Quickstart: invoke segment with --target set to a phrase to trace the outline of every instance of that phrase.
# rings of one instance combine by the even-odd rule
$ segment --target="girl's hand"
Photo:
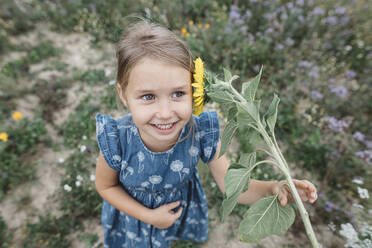
[[[306,180],[298,180],[294,179],[293,181],[300,197],[303,202],[309,201],[310,203],[314,203],[317,199],[317,191],[314,185],[310,182]],[[290,190],[290,189],[286,184],[287,182],[288,181],[285,180],[274,183],[272,188],[272,192],[274,195],[278,194],[278,198],[282,206],[284,206],[289,202],[293,203],[294,202],[295,202]]]
[[[173,202],[168,204],[163,205],[151,211],[150,221],[151,222],[149,223],[158,228],[163,229],[167,228],[173,225],[174,222],[181,216],[182,212],[182,207],[180,207],[176,213],[172,209],[176,208],[180,203],[178,200],[177,202]]]

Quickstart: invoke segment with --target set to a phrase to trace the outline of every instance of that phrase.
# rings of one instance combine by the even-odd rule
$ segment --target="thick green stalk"
[[[278,167],[282,170],[288,182],[291,191],[295,201],[298,207],[300,214],[305,226],[306,233],[309,238],[311,243],[314,248],[320,248],[318,243],[310,221],[308,212],[307,212],[299,195],[292,179],[290,175],[289,170],[286,164],[287,164],[280,150],[272,141],[264,128],[259,122],[258,127],[266,142],[279,165]]]
[[[274,134],[273,135],[273,141],[267,133],[265,129],[262,125],[259,119],[256,122],[256,130],[263,136],[265,141],[269,147],[271,152],[278,164],[278,168],[283,172],[288,182],[289,187],[291,191],[295,201],[299,209],[300,214],[305,226],[306,232],[309,238],[311,243],[314,248],[320,248],[318,243],[310,221],[308,213],[304,206],[295,186],[293,181],[290,175],[288,166],[276,142]],[[243,105],[244,110],[249,114],[249,110],[244,105],[247,101],[230,85],[229,89],[231,89],[231,91]]]

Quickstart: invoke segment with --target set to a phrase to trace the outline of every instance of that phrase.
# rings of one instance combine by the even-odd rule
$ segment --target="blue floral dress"
[[[113,169],[119,172],[119,180],[124,189],[135,199],[147,207],[153,209],[171,202],[180,201],[183,208],[181,217],[170,227],[166,229],[159,229],[149,224],[140,221],[118,210],[104,200],[101,219],[104,230],[104,247],[124,247],[129,248],[134,247],[138,248],[145,247],[168,247],[172,241],[180,239],[201,242],[206,241],[208,234],[208,218],[206,198],[198,174],[196,166],[200,157],[206,164],[214,158],[219,140],[219,126],[217,112],[204,112],[200,116],[192,118],[194,129],[193,135],[189,133],[191,120],[182,130],[177,143],[169,150],[164,152],[152,152],[144,145],[130,114],[116,120],[108,116],[97,114],[96,118],[97,138],[99,147],[107,164]]]

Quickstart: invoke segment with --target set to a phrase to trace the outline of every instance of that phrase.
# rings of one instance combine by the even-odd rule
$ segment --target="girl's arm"
[[[96,178],[95,182],[96,188],[100,196],[120,211],[125,213],[143,222],[151,224],[159,228],[166,228],[173,224],[181,215],[182,209],[181,207],[175,214],[171,210],[175,208],[179,205],[179,202],[173,202],[159,207],[155,209],[149,209],[137,201],[128,194],[118,182],[118,172],[109,167],[100,152],[96,168]]]
[[[279,192],[279,199],[282,205],[286,205],[287,201],[293,202],[291,194],[287,187],[282,187],[285,183],[285,181],[275,182],[277,181],[263,181],[251,179],[250,184],[248,190],[244,192],[240,195],[238,199],[238,203],[245,204],[252,204],[264,197],[268,195],[272,195]],[[224,178],[230,164],[228,160],[225,155],[218,158],[220,151],[221,142],[219,142],[217,149],[216,154],[214,158],[208,165],[215,180],[218,186],[223,194],[225,191],[224,182]],[[294,182],[302,200],[303,201],[308,201],[312,204],[317,198],[316,189],[313,184],[305,180],[294,180]]]
[[[142,221],[148,223],[149,215],[149,209],[144,206],[131,197],[118,183],[118,172],[110,168],[107,164],[100,151],[98,161],[96,167],[96,178],[95,182],[96,188],[100,196],[120,211],[125,213]]]

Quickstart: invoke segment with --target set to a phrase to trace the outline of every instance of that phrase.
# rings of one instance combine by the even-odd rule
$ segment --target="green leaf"
[[[235,105],[229,109],[228,112],[227,117],[228,121],[235,119],[236,116],[238,111],[237,107]]]
[[[226,152],[229,145],[233,136],[235,133],[238,127],[238,125],[234,120],[230,120],[227,124],[225,128],[221,137],[221,146],[219,156],[220,157]]]
[[[273,133],[277,118],[278,106],[280,100],[278,96],[275,94],[274,93],[274,97],[267,111],[264,116],[264,119],[266,116],[266,121],[268,126],[269,126],[270,131]]]
[[[213,90],[215,91],[208,92],[207,95],[213,100],[221,104],[231,103],[234,102],[234,101],[231,95],[227,92],[223,90]]]
[[[225,221],[226,217],[230,214],[236,205],[237,203],[238,197],[239,199],[240,193],[238,192],[234,194],[229,198],[228,197],[227,199],[225,194],[224,199],[222,203],[222,221]]]
[[[229,198],[234,194],[238,192],[240,194],[247,183],[249,183],[251,168],[247,168],[247,167],[236,163],[232,163],[229,167],[224,179],[224,183],[226,191],[226,197]]]
[[[258,122],[259,118],[259,112],[260,100],[258,101],[241,103],[237,103],[238,113],[238,124],[242,126],[246,126],[247,124],[254,123]]]
[[[233,81],[239,78],[239,76],[236,75],[232,76],[232,77],[229,82],[231,85]]]
[[[288,229],[293,223],[295,218],[295,211],[288,203],[285,207],[281,206],[279,201],[276,196],[269,196],[260,200],[251,206],[244,216],[244,220],[240,223],[238,231],[240,240],[246,242],[253,242],[257,243],[266,237],[270,235],[284,235]]]
[[[249,168],[250,167],[254,165],[256,161],[256,152],[251,152],[253,153],[246,153],[242,154],[239,160],[239,164],[243,165],[244,166]]]
[[[223,68],[225,82],[230,82],[230,81],[232,77],[232,75],[230,71],[225,68]]]
[[[224,199],[222,205],[222,222],[229,215],[235,206],[239,197],[242,192],[248,188],[249,184],[250,177],[250,173],[253,168],[248,168],[240,164],[234,163],[230,165],[228,170],[225,176],[224,181],[226,191],[224,195]]]
[[[254,101],[258,85],[260,81],[263,67],[261,67],[259,74],[252,80],[248,82],[243,83],[242,88],[242,94],[243,96],[246,100],[251,102]]]

